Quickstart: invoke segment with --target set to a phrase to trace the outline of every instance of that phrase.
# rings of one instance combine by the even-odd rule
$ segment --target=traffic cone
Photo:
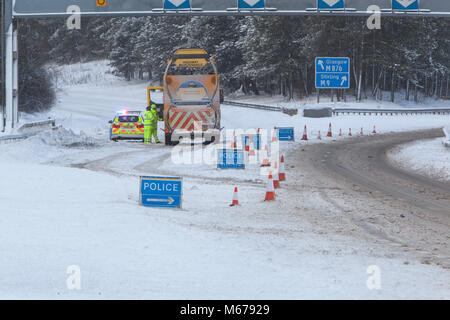
[[[363,136],[364,135],[363,130],[363,129],[361,126],[360,136]]]
[[[237,138],[234,134],[233,138],[233,142],[231,144],[231,148],[233,149],[237,149]]]
[[[305,140],[304,141],[308,140],[307,135],[307,127],[305,124],[304,128],[304,132],[301,140]]]
[[[246,136],[245,139],[245,151],[248,152],[250,151],[250,145],[249,136]]]
[[[277,142],[277,129],[275,126],[274,129],[272,133],[272,142]]]
[[[318,132],[318,136],[317,139],[322,140],[321,135],[320,129]]]
[[[254,144],[254,142],[253,137],[250,141],[249,152],[249,156],[256,156]]]
[[[349,128],[349,132],[348,136],[352,136],[351,128]]]
[[[239,188],[235,187],[233,195],[233,198],[231,206],[235,206],[239,205],[238,196],[238,189]]]
[[[273,183],[275,189],[282,187],[280,185],[279,178],[278,163],[276,160],[274,166]]]
[[[340,129],[339,132],[339,136],[342,136],[342,129]]]
[[[328,131],[327,136],[328,137],[332,137],[332,126],[330,122]]]
[[[268,148],[267,143],[264,148],[263,158],[262,165],[260,166],[265,167],[266,167],[270,166],[270,162],[268,154]]]
[[[377,133],[375,124],[373,128],[372,134],[376,134]]]
[[[269,172],[268,180],[267,184],[267,188],[266,192],[265,201],[271,201],[275,200],[275,193],[273,179],[271,172]]]
[[[284,155],[281,156],[280,164],[279,177],[279,181],[286,181],[285,168],[285,164]]]

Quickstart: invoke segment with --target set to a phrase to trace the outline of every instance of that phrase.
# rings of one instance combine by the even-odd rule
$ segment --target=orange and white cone
[[[348,136],[352,136],[351,128],[349,128],[349,132]]]
[[[237,138],[234,134],[233,138],[233,142],[231,144],[231,148],[233,149],[237,149]]]
[[[317,139],[322,140],[321,135],[320,129],[318,132],[318,136]]]
[[[267,143],[264,148],[263,159],[261,166],[263,167],[267,167],[270,166],[270,162],[268,152],[268,148]]]
[[[372,134],[376,134],[377,133],[375,124],[373,128]]]
[[[271,201],[275,200],[275,193],[273,179],[271,172],[269,172],[268,180],[267,184],[267,188],[266,192],[265,201]]]
[[[231,206],[235,206],[239,205],[238,194],[238,189],[239,188],[235,187],[233,195],[233,198]]]
[[[282,155],[281,158],[280,162],[279,177],[279,181],[286,181],[285,168],[285,164],[284,155]]]
[[[304,141],[308,140],[307,135],[307,127],[305,124],[304,129],[303,135],[301,140],[305,140]]]
[[[327,136],[328,137],[332,137],[332,126],[330,122],[328,131]]]
[[[256,156],[254,144],[254,142],[253,137],[250,141],[249,152],[249,156]]]
[[[272,133],[272,142],[277,142],[278,139],[277,134],[277,129],[275,126]]]
[[[250,143],[249,136],[246,136],[245,139],[245,151],[248,152],[250,151]]]
[[[281,187],[280,185],[279,178],[278,162],[276,161],[275,160],[274,166],[273,183],[275,189],[277,189]]]

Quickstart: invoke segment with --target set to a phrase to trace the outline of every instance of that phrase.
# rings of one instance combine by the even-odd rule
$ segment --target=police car
[[[110,125],[110,140],[114,141],[127,139],[130,140],[144,140],[144,120],[141,111],[128,111],[124,110],[124,111],[117,112],[113,120],[109,121]]]

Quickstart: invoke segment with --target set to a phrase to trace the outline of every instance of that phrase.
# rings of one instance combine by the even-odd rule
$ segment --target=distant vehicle
[[[110,125],[110,140],[114,141],[121,140],[144,140],[144,123],[141,111],[128,111],[124,110],[124,111],[117,112],[113,120],[109,121]]]

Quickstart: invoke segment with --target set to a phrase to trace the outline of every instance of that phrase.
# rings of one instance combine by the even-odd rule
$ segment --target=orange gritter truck
[[[172,57],[168,62],[164,76],[164,106],[163,113],[165,137],[165,145],[175,145],[184,140],[193,140],[200,138],[203,143],[206,144],[219,141],[220,137],[220,123],[221,119],[220,98],[220,83],[219,76],[214,59],[209,57],[208,53],[204,50],[200,49],[179,49],[174,52]]]

